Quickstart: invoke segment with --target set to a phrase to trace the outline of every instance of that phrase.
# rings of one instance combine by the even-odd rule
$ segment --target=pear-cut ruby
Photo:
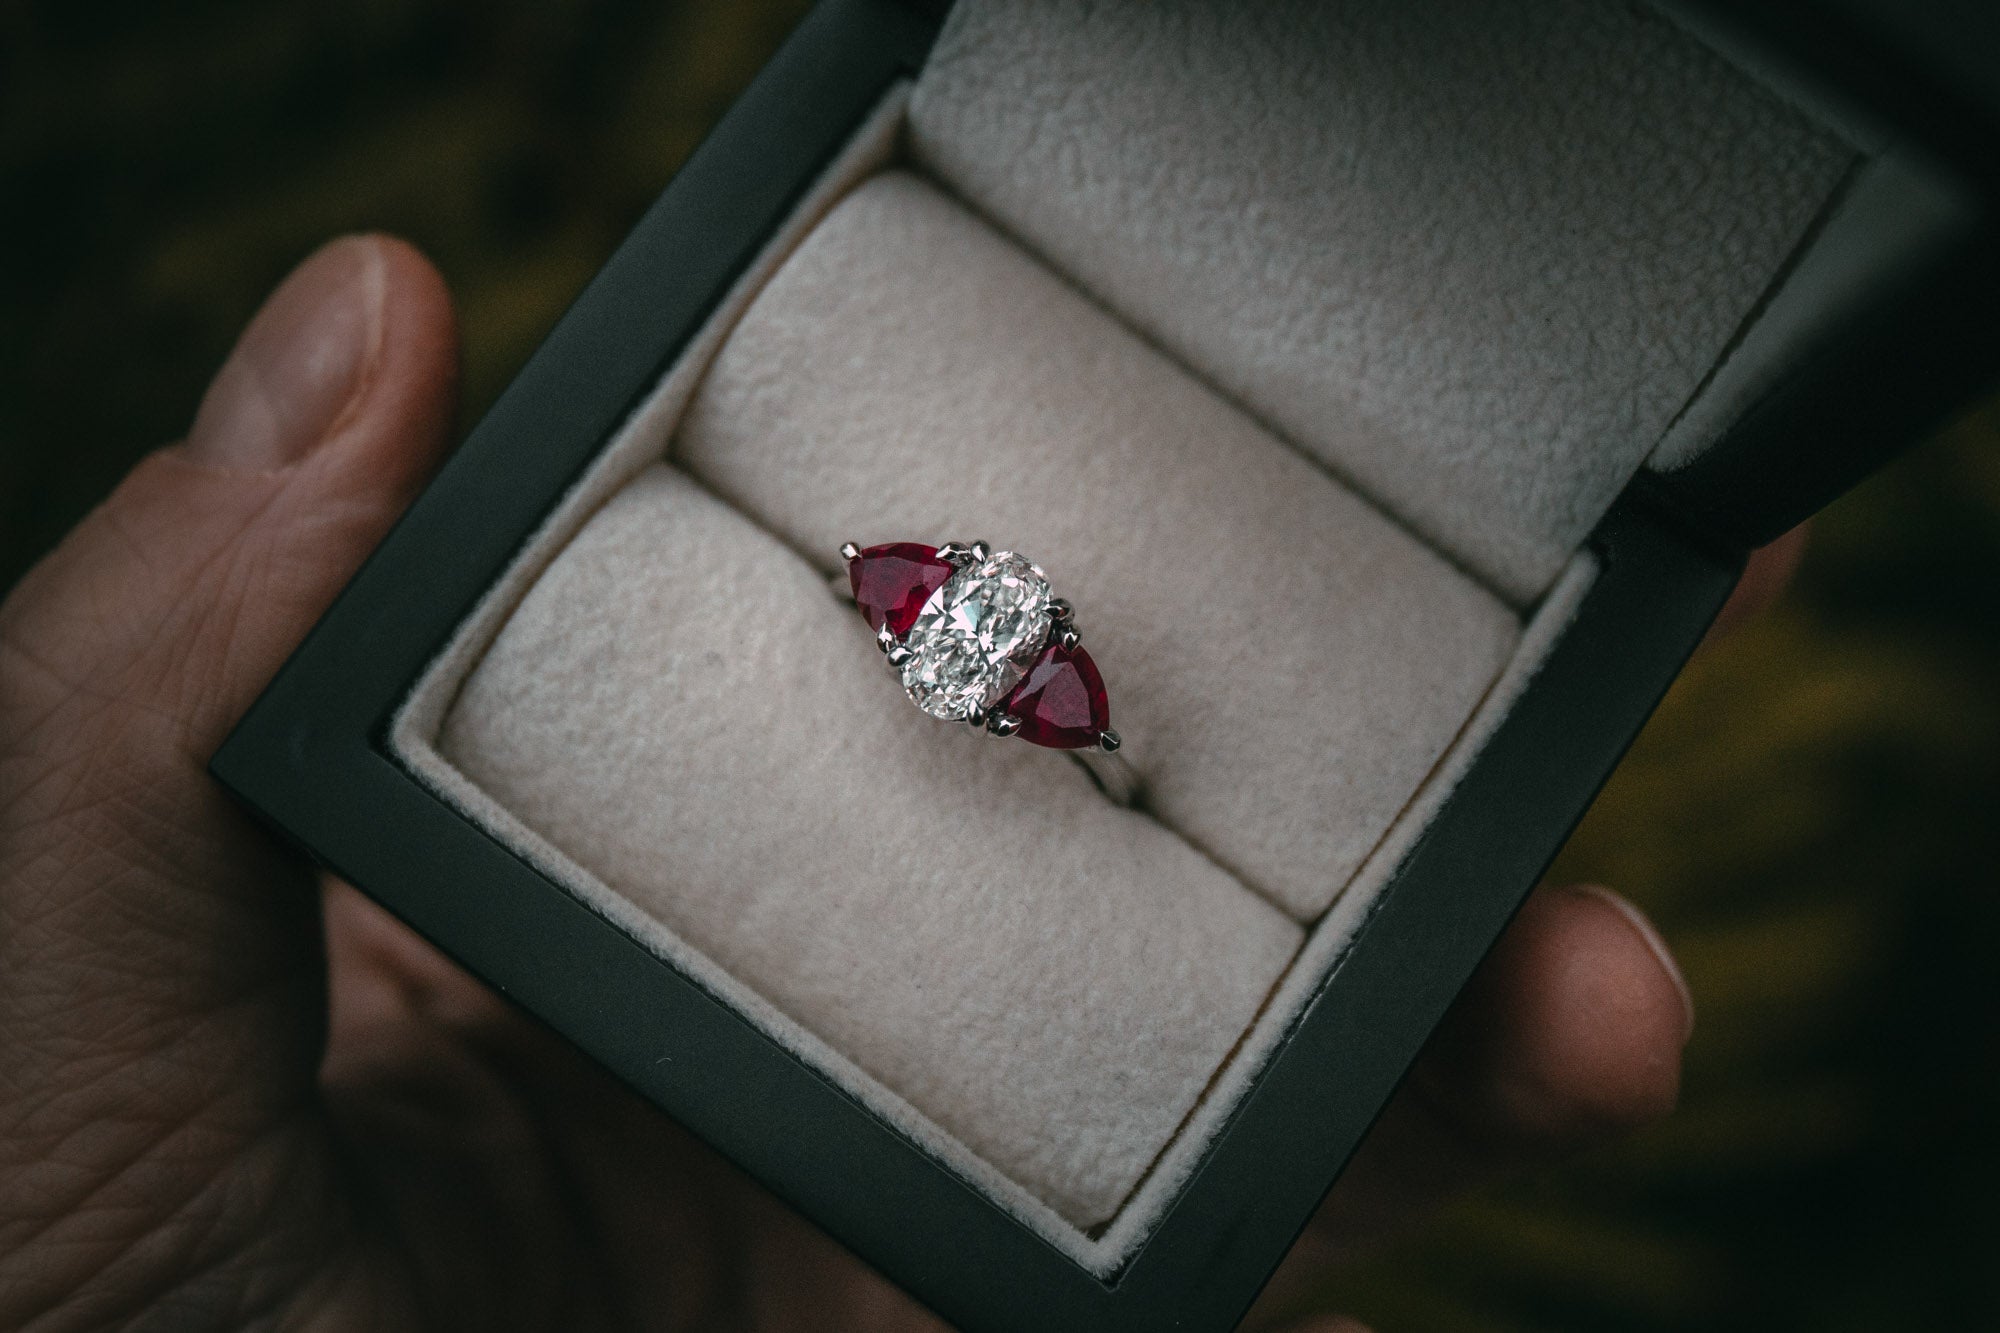
[[[1108,701],[1101,676],[1086,649],[1066,650],[1052,641],[1004,702],[1002,709],[1020,720],[1019,737],[1048,748],[1076,749],[1092,746],[1108,724]]]
[[[931,593],[946,582],[955,571],[954,566],[939,557],[935,547],[913,543],[891,543],[864,548],[849,564],[849,576],[854,598],[872,630],[879,630],[885,623],[899,639],[908,631]]]

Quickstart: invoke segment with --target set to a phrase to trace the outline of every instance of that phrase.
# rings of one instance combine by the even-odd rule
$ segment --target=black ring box
[[[1933,8],[1868,1],[1694,7],[1690,17],[1830,99],[1866,111],[1977,204],[1970,223],[1883,289],[1690,468],[1633,483],[1592,536],[1602,572],[1549,658],[1400,868],[1359,938],[1325,981],[1151,1236],[1108,1278],[1085,1271],[700,987],[593,912],[418,782],[387,750],[387,725],[420,673],[892,83],[919,71],[945,12],[916,0],[825,0],[729,112],[282,671],[212,761],[215,776],[275,828],[572,1041],[948,1319],[973,1330],[1219,1328],[1238,1320],[1340,1172],[1440,1017],[1563,842],[1720,607],[1748,551],[1806,517],[1977,392],[1995,373],[1988,323],[2000,292],[2000,241],[1992,208],[2000,181],[2000,30],[1967,34]]]

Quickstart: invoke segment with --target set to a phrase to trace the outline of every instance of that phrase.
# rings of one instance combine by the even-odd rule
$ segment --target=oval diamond
[[[903,642],[913,655],[901,667],[901,681],[909,697],[925,712],[942,719],[960,721],[991,706],[1011,690],[1039,654],[1053,621],[1050,587],[1042,571],[1025,558],[1005,550],[976,565],[963,568],[927,598]]]

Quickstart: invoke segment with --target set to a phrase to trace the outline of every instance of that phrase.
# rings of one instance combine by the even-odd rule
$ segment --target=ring
[[[1109,725],[1108,698],[1098,668],[1082,645],[1071,605],[1053,594],[1047,575],[1026,557],[1011,551],[993,551],[986,542],[927,544],[900,542],[861,547],[851,542],[842,545],[849,591],[910,700],[931,717],[968,723],[998,737],[1016,736],[1038,746],[1074,752],[1113,798],[1129,804],[1137,784],[1128,764],[1106,761],[1120,748],[1120,737]]]

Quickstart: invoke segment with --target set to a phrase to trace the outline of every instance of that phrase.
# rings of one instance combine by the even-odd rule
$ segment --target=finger
[[[251,1099],[253,1113],[309,1089],[317,1056],[320,971],[315,899],[308,880],[221,797],[203,771],[206,758],[432,468],[443,447],[455,383],[455,337],[448,298],[434,270],[407,245],[380,238],[349,238],[323,248],[286,280],[252,322],[206,395],[186,443],[152,455],[0,605],[0,1034],[0,1139],[25,1157],[95,1112],[114,1124],[140,1107],[157,1127],[206,1098]]]
[[[1693,1028],[1693,1007],[1684,980],[1657,932],[1637,909],[1606,889],[1585,887],[1538,890],[1529,900],[1454,1006],[1274,1283],[1271,1299],[1279,1302],[1317,1271],[1406,1226],[1453,1195],[1510,1168],[1563,1155],[1659,1119],[1671,1110],[1678,1095],[1681,1052]]]
[[[1789,585],[1803,559],[1809,538],[1809,524],[1800,524],[1765,546],[1751,552],[1735,588],[1711,627],[1711,638],[1723,635],[1770,608]]]
[[[381,907],[344,882],[328,876],[323,883],[323,913],[330,1004],[326,1050],[320,1073],[322,1083],[340,1088],[366,1079],[380,1062],[383,1034],[414,1026],[446,1031],[463,1044],[491,1051],[535,1043],[539,1030],[535,1023]]]

